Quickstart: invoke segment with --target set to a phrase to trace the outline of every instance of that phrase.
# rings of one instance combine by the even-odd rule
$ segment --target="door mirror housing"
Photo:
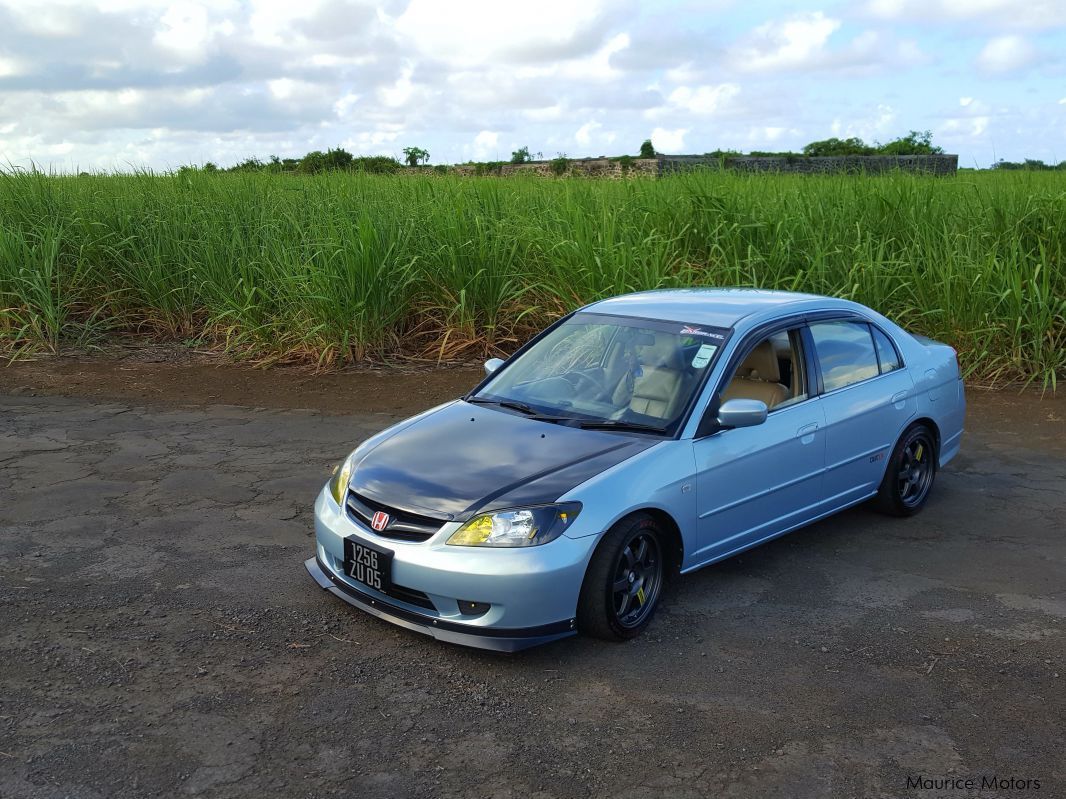
[[[716,420],[719,429],[729,429],[755,426],[763,424],[766,420],[768,412],[768,406],[763,401],[752,399],[742,399],[738,398],[725,401],[719,408]]]
[[[490,376],[496,371],[505,363],[503,359],[497,358],[492,358],[484,362],[484,369],[486,376]]]

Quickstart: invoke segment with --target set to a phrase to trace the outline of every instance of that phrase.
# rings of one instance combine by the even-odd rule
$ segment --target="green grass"
[[[327,365],[400,354],[461,358],[508,350],[561,313],[597,298],[647,288],[696,285],[755,285],[825,293],[866,303],[913,330],[954,344],[968,374],[983,381],[1033,380],[1051,387],[1066,371],[1066,175],[1055,173],[975,173],[945,179],[905,174],[878,177],[732,174],[704,172],[649,180],[614,181],[470,178],[439,176],[200,174],[61,177],[22,173],[0,175],[0,346],[11,352],[86,346],[117,334],[202,342],[260,358],[299,358]]]

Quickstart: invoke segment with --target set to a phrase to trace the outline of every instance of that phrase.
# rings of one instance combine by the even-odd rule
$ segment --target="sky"
[[[431,163],[506,159],[521,145],[548,158],[635,154],[646,137],[663,153],[700,153],[717,149],[794,151],[811,141],[835,136],[887,141],[913,130],[932,130],[935,143],[960,156],[960,166],[988,166],[997,159],[1066,161],[1066,0],[853,0],[846,2],[547,0],[520,3],[509,0],[211,0],[0,0],[0,168],[33,164],[59,171],[165,169],[211,161],[225,167],[252,156],[297,157],[311,150],[341,146],[357,155],[401,155],[406,145],[428,149]]]

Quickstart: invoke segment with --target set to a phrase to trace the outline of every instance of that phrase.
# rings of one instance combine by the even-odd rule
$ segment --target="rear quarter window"
[[[886,334],[879,329],[871,326],[873,336],[880,364],[881,374],[899,369],[902,365],[898,354],[893,344]]]

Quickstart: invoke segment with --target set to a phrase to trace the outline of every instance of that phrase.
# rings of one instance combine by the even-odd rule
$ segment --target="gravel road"
[[[395,416],[362,408],[357,390],[344,396],[345,412],[212,404],[183,394],[183,407],[151,399],[56,395],[8,375],[0,397],[0,797],[286,796],[435,797],[798,797],[1065,796],[1066,642],[1066,402],[1013,395],[975,395],[962,455],[939,478],[928,508],[914,520],[892,520],[858,508],[677,582],[646,636],[618,645],[577,638],[507,657],[449,646],[370,618],[315,587],[301,565],[312,549],[311,502],[335,460]],[[932,791],[908,787],[908,778],[992,777],[1031,788]],[[433,391],[420,394],[414,404],[431,405]],[[443,381],[447,389],[474,376]]]

